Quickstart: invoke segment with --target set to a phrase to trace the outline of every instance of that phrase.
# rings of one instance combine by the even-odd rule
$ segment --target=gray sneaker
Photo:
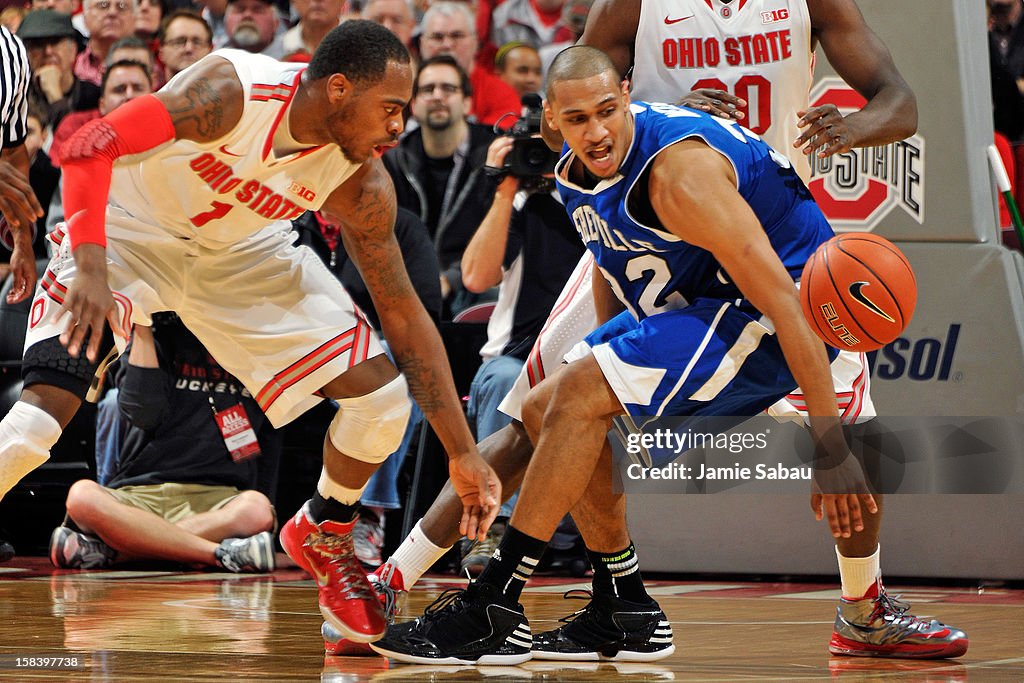
[[[362,564],[369,569],[375,569],[382,564],[382,551],[385,539],[383,526],[375,514],[366,510],[362,510],[356,522],[353,532],[353,542],[355,555]]]
[[[275,568],[275,552],[273,536],[270,532],[264,532],[247,538],[229,538],[222,541],[215,551],[216,558],[222,567],[232,572],[238,573],[247,572],[272,572]]]
[[[464,575],[468,573],[471,578],[475,578],[481,573],[500,543],[505,531],[506,524],[502,522],[495,522],[489,529],[484,540],[464,540],[461,564],[461,570]]]
[[[86,569],[94,569],[105,568],[112,566],[117,555],[117,551],[109,546],[99,538],[76,531],[66,526],[58,526],[52,533],[50,542],[49,553],[52,564],[59,568]]]
[[[833,655],[927,659],[949,658],[964,655],[969,645],[968,637],[963,631],[934,620],[923,619],[908,614],[909,606],[886,593],[879,580],[864,598],[855,600],[841,598],[828,651]]]

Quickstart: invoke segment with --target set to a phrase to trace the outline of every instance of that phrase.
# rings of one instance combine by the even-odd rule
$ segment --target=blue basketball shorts
[[[586,340],[606,379],[628,413],[633,416],[694,416],[698,415],[751,416],[761,413],[793,391],[797,385],[784,357],[770,321],[748,307],[742,308],[734,302],[715,299],[698,299],[687,307],[657,314],[638,321],[628,312],[622,313],[587,336]],[[830,361],[836,357],[838,351],[828,347]]]

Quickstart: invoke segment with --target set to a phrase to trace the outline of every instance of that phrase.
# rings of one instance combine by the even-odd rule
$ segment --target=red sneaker
[[[319,588],[319,606],[324,619],[347,639],[361,643],[372,642],[382,637],[387,627],[383,608],[354,552],[352,533],[356,521],[345,523],[326,521],[318,525],[309,517],[308,502],[284,526],[279,534],[282,546],[295,563],[313,576]]]
[[[401,610],[401,604],[407,595],[401,573],[394,565],[384,564],[367,577],[383,607],[387,626],[393,625],[396,616]],[[370,656],[375,655],[367,643],[355,642],[346,638],[328,623],[324,622],[321,630],[326,654],[338,656]]]

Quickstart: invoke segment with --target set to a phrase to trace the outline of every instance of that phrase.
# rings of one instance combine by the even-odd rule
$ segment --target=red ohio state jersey
[[[772,147],[791,159],[798,173],[806,183],[811,172],[806,157],[791,144],[799,135],[796,112],[807,107],[814,60],[810,47],[811,22],[806,4],[803,0],[643,0],[635,45],[632,97],[638,100],[674,103],[692,89],[719,88],[747,101],[746,116],[739,123],[762,136]]]

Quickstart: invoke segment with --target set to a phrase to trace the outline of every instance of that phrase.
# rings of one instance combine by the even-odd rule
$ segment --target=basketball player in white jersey
[[[790,159],[805,182],[809,176],[808,155],[830,156],[853,148],[885,144],[912,135],[917,127],[916,100],[880,39],[871,31],[853,0],[793,0],[783,3],[754,0],[596,0],[580,42],[606,51],[622,75],[632,71],[632,95],[640,100],[677,102],[744,123]],[[506,496],[518,487],[532,450],[519,422],[522,402],[530,388],[558,369],[565,354],[600,322],[591,297],[592,257],[585,255],[560,295],[514,387],[499,409],[515,418],[514,422],[479,445],[485,458],[501,476]],[[457,540],[460,509],[453,490],[447,486],[404,544],[378,573],[388,578],[392,588],[407,588]],[[835,535],[845,597],[861,597],[873,586],[878,570],[878,526],[882,513],[866,516],[862,531],[830,519],[830,530]],[[832,366],[840,415],[849,422],[874,416],[863,354],[841,353]],[[836,72],[868,101],[860,111],[843,116],[834,105],[807,107],[816,47],[820,44]],[[803,397],[799,390],[771,408],[770,413],[779,416],[804,415]]]
[[[32,303],[25,353],[25,386],[20,400],[0,424],[0,496],[44,460],[81,403],[97,367],[108,321],[118,350],[124,349],[131,324],[149,325],[152,312],[173,309],[224,368],[244,382],[275,426],[281,426],[327,396],[341,405],[324,441],[324,468],[314,496],[282,529],[282,544],[294,561],[316,577],[323,617],[349,638],[367,643],[383,635],[384,613],[353,553],[352,534],[360,494],[373,470],[398,446],[407,424],[410,389],[450,454],[450,472],[472,515],[489,514],[499,495],[498,479],[479,456],[466,423],[437,331],[411,286],[393,233],[396,207],[393,186],[378,157],[398,140],[412,85],[409,53],[392,33],[371,21],[348,21],[326,37],[308,65],[286,64],[240,51],[218,51],[177,76],[158,95],[141,98],[82,128],[65,146],[65,207],[69,223]],[[394,367],[351,298],[309,249],[293,247],[289,220],[305,211],[322,209],[340,218],[347,245],[364,275],[398,364]],[[253,433],[244,416],[217,417],[232,451],[245,445]]]

